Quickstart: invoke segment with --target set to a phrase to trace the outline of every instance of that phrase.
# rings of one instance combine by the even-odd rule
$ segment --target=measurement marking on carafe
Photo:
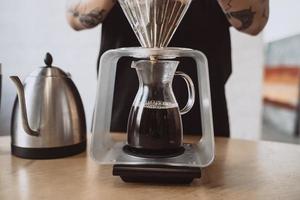
[[[150,100],[151,101],[147,101],[144,105],[144,107],[152,109],[163,109],[174,108],[178,107],[177,103],[169,102],[160,101]]]

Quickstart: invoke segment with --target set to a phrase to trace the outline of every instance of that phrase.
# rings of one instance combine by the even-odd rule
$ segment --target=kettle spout
[[[28,121],[26,105],[25,101],[24,88],[22,83],[18,77],[16,76],[10,76],[10,78],[14,83],[16,85],[17,89],[18,98],[21,111],[21,114],[23,127],[26,133],[32,136],[39,136],[39,132],[35,130],[32,130],[29,125]]]

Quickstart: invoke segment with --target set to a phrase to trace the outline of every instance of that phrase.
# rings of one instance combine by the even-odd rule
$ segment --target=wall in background
[[[94,104],[96,85],[96,62],[100,40],[100,28],[81,32],[75,32],[68,26],[65,17],[65,1],[55,0],[48,1],[32,0],[23,1],[13,0],[7,1],[0,1],[0,63],[2,63],[3,73],[3,87],[0,120],[0,134],[9,134],[10,120],[11,111],[16,92],[16,89],[7,76],[12,75],[18,75],[23,79],[31,72],[39,66],[44,66],[43,59],[46,52],[51,52],[54,58],[54,64],[71,73],[74,81],[78,88],[84,103],[87,121],[90,123]]]
[[[232,74],[226,85],[227,96],[230,120],[231,136],[235,138],[250,139],[260,139],[261,133],[262,98],[263,57],[263,42],[261,34],[255,37],[244,34],[233,29],[231,30],[232,42]]]
[[[300,4],[299,0],[270,0],[270,13],[269,20],[264,32],[264,40],[265,42],[269,42],[287,37],[300,33],[300,27],[299,23],[300,15],[299,9],[300,11]]]
[[[64,14],[65,6],[65,1],[57,0],[48,1],[30,0],[24,1],[10,0],[10,1],[0,1],[0,62],[3,63],[3,86],[2,101],[0,117],[0,134],[9,134],[9,128],[12,105],[16,91],[8,77],[10,75],[20,75],[22,79],[37,67],[43,65],[43,60],[44,54],[48,51],[52,53],[54,57],[54,64],[71,73],[84,102],[88,126],[90,128],[91,120],[95,98],[96,84],[96,61],[99,44],[99,28],[87,31],[80,32],[76,32],[70,29],[66,22]],[[251,37],[232,31],[233,55],[233,73],[226,87],[227,93],[232,136],[238,138],[259,139],[261,100],[262,48],[261,36],[257,37]]]

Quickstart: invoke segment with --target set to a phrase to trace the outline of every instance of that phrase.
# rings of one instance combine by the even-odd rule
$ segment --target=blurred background
[[[268,24],[263,33],[253,38],[231,29],[232,41],[233,72],[226,86],[230,120],[231,137],[236,138],[256,140],[267,140],[294,143],[300,143],[299,135],[300,131],[299,81],[300,69],[300,27],[299,23],[300,15],[300,2],[296,0],[270,0],[270,16]],[[24,1],[12,0],[8,1],[0,0],[0,63],[2,63],[2,85],[0,123],[0,135],[10,135],[10,118],[16,91],[8,77],[12,75],[17,75],[24,79],[31,72],[39,66],[43,66],[43,59],[46,52],[51,52],[54,58],[54,64],[66,71],[71,73],[74,81],[78,88],[84,103],[88,128],[90,130],[96,92],[96,61],[98,54],[100,39],[100,26],[91,30],[75,32],[68,26],[65,17],[65,1],[55,0],[30,0]]]

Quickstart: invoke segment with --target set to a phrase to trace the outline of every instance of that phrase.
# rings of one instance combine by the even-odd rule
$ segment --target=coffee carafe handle
[[[25,100],[24,89],[23,85],[20,79],[16,76],[10,76],[10,78],[15,84],[17,88],[18,99],[19,101],[21,111],[22,121],[23,127],[26,133],[32,136],[38,136],[40,135],[39,132],[31,129],[28,122],[27,112]]]
[[[176,71],[175,75],[177,75],[183,78],[187,86],[188,96],[188,100],[185,106],[180,110],[180,114],[182,115],[188,113],[190,111],[194,104],[195,100],[195,90],[193,82],[191,78],[186,74],[180,71]]]

